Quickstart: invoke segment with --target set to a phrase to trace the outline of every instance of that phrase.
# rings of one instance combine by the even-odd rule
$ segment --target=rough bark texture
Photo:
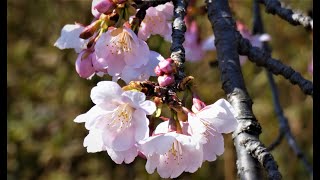
[[[227,0],[207,0],[208,17],[212,25],[215,37],[215,43],[219,64],[219,68],[221,72],[222,87],[227,95],[228,100],[236,110],[237,114],[237,118],[239,125],[234,133],[233,132],[234,143],[237,153],[237,163],[238,173],[241,179],[261,179],[263,176],[261,170],[262,169],[259,162],[264,166],[270,179],[281,179],[281,175],[278,170],[278,167],[272,156],[259,140],[259,135],[261,132],[261,128],[252,111],[252,101],[248,94],[244,83],[239,60],[237,36],[237,32],[235,29],[235,23],[232,18],[230,11],[229,5]]]
[[[277,14],[280,17],[288,22],[293,25],[303,25],[304,27],[313,29],[313,19],[311,18],[312,17],[306,16],[300,13],[294,12],[290,9],[282,7],[280,2],[277,0],[260,0],[260,3],[264,4],[266,7],[266,12],[273,14]]]

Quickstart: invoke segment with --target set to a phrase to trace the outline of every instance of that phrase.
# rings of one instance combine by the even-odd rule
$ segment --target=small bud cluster
[[[177,67],[173,60],[170,58],[167,59],[159,62],[158,67],[157,65],[154,71],[158,77],[158,82],[160,86],[165,87],[163,86],[168,86],[174,83],[175,82],[174,73],[176,73],[177,69]]]

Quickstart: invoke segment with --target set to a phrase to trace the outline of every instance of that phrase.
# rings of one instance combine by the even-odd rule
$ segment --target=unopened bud
[[[92,64],[92,59],[93,53],[89,51],[84,50],[79,54],[75,64],[76,70],[80,77],[85,78],[90,78],[95,72],[95,70]]]
[[[154,70],[154,71],[157,76],[161,76],[165,74],[164,73],[160,68],[159,66],[156,66]]]
[[[93,9],[95,9],[99,12],[101,13],[108,14],[112,12],[114,8],[115,9],[116,8],[116,4],[111,0],[98,0],[97,2],[96,0],[94,7],[93,5]]]
[[[192,111],[195,113],[199,112],[199,111],[205,107],[206,107],[206,104],[202,101],[196,96],[194,96],[192,100],[193,100]]]
[[[173,83],[174,83],[175,80],[173,75],[169,75],[165,74],[163,76],[159,76],[158,78],[158,82],[161,87],[167,86]]]
[[[86,26],[82,32],[81,33],[79,37],[83,39],[87,39],[91,37],[92,35],[93,37],[93,35],[100,25],[101,24],[101,20],[97,20],[93,22],[90,25]]]
[[[159,65],[160,70],[167,74],[168,74],[172,73],[176,71],[176,66],[171,58],[169,58],[163,61],[160,61],[158,67]]]

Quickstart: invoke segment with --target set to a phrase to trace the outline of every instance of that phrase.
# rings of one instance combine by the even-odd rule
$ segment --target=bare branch
[[[248,56],[248,59],[253,62],[257,64],[258,66],[262,66],[266,68],[271,72],[276,75],[280,74],[281,75],[287,79],[293,84],[297,84],[304,93],[312,96],[313,98],[313,83],[310,81],[301,76],[302,75],[291,68],[291,67],[284,64],[280,61],[271,57],[270,54],[261,49],[257,47],[253,47],[249,41],[248,39],[243,38],[241,34],[237,31],[237,36],[239,44],[238,49],[239,54]]]
[[[221,75],[223,89],[227,95],[228,100],[236,110],[239,124],[236,130],[233,134],[234,143],[237,153],[237,166],[240,179],[261,179],[262,175],[260,163],[264,166],[270,179],[281,179],[281,175],[278,169],[278,167],[272,156],[259,140],[259,135],[261,132],[261,128],[252,111],[252,101],[247,92],[244,82],[239,60],[239,55],[237,51],[238,47],[235,25],[235,23],[232,18],[228,2],[227,0],[207,0],[208,13],[208,17],[210,21],[216,38],[215,42]]]

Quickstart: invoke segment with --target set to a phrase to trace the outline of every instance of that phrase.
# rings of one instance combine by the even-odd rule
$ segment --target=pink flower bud
[[[159,66],[156,66],[154,70],[154,71],[157,76],[161,76],[165,74],[164,73],[160,68]]]
[[[95,9],[99,12],[102,13],[107,14],[111,13],[116,6],[115,5],[112,0],[98,0],[94,6],[93,5],[93,9]]]
[[[194,96],[193,99],[192,111],[195,113],[199,112],[199,111],[205,107],[206,107],[206,104],[202,101],[198,98],[200,97]]]
[[[158,78],[158,82],[160,86],[165,87],[163,86],[167,86],[173,83],[174,83],[175,80],[173,75],[169,75],[165,74],[163,76],[159,76]]]
[[[167,59],[159,62],[159,65],[158,65],[161,70],[162,71],[167,74],[169,74],[175,72],[176,68],[175,69],[175,65],[172,59],[170,58]]]
[[[75,64],[76,70],[80,77],[84,78],[88,78],[92,76],[95,72],[95,69],[93,68],[92,61],[92,53],[84,50],[78,56]]]

